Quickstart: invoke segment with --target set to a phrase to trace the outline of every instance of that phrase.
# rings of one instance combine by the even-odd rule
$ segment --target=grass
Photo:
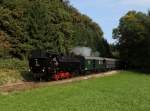
[[[0,59],[0,68],[3,69],[7,68],[8,69],[21,71],[26,70],[28,65],[27,60],[21,60],[13,58],[9,59]]]
[[[24,79],[23,74],[24,72],[25,74],[25,70],[26,72],[28,68],[27,65],[28,67],[27,62],[28,61],[16,59],[0,59],[0,85],[2,85],[8,83],[13,83],[17,81],[23,80]]]
[[[12,69],[14,70],[4,68],[2,69],[0,69],[0,85],[2,85],[8,83],[14,83],[18,81],[23,80],[23,77],[22,77],[20,72],[18,70]]]
[[[16,92],[5,95],[3,94],[0,95],[0,111],[150,111],[150,75],[132,72],[121,72],[120,74],[108,77],[106,77],[95,79],[86,80],[67,84],[63,84],[59,85],[49,86],[45,88],[41,88],[33,90],[22,92]]]

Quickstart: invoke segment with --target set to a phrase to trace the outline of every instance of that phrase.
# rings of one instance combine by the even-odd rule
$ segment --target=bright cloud
[[[127,5],[149,5],[150,8],[150,0],[122,0],[120,1],[119,2],[119,3]]]

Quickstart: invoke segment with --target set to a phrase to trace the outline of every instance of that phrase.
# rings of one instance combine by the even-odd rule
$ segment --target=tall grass
[[[22,71],[27,69],[28,68],[28,64],[27,60],[21,60],[14,58],[10,59],[0,59],[0,69],[4,68],[7,69],[15,70]]]
[[[27,60],[21,60],[13,58],[11,59],[0,59],[0,85],[8,83],[11,83],[25,79],[23,78],[23,74],[26,70],[27,72],[28,67],[28,63]]]

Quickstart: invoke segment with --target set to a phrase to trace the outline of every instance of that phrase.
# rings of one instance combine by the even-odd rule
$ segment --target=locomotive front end
[[[54,64],[55,62],[53,57],[53,60],[51,54],[46,51],[39,50],[35,50],[31,52],[29,59],[29,70],[32,74],[34,78],[35,79],[39,79],[43,78],[47,79],[50,78],[53,73],[55,73],[55,70],[53,70],[57,68],[54,68]]]

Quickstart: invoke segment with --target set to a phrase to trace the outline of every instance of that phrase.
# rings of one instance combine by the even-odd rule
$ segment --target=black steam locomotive
[[[45,78],[46,79],[50,79],[50,78],[54,80],[64,79],[69,78],[73,76],[83,75],[88,73],[95,72],[108,71],[106,70],[119,69],[120,67],[120,61],[116,59],[107,58],[97,57],[87,57],[72,55],[68,55],[58,54],[50,51],[40,50],[36,50],[32,51],[29,57],[29,69],[32,73],[34,78],[37,79]]]

